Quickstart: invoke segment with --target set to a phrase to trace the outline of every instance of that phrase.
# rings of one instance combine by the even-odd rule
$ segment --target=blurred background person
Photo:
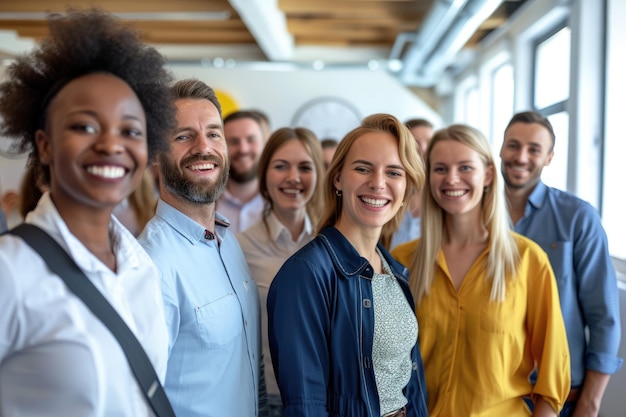
[[[261,303],[261,314],[264,364],[268,397],[271,416],[282,416],[282,406],[280,394],[272,366],[267,333],[267,296],[271,282],[286,259],[310,241],[321,210],[323,167],[320,143],[313,132],[304,128],[281,128],[273,133],[266,144],[259,162],[259,187],[265,203],[262,220],[237,236],[242,248],[252,276],[258,287]]]
[[[265,112],[258,109],[250,109],[246,111],[256,114],[259,120],[263,134],[264,141],[267,142],[272,132],[271,123],[269,117]]]
[[[337,140],[330,138],[326,138],[321,140],[321,144],[323,157],[323,161],[325,170],[327,170],[330,165],[338,144]]]
[[[263,200],[259,192],[257,172],[259,160],[265,143],[265,138],[261,124],[261,119],[256,112],[244,111],[237,111],[224,118],[224,130],[230,162],[229,178],[225,189],[217,203],[217,211],[228,219],[230,223],[230,231],[235,234],[248,228],[259,221],[262,217],[263,205]]]
[[[397,245],[414,240],[420,237],[421,233],[420,208],[421,193],[419,190],[411,199],[407,210],[398,229],[391,237],[383,236],[383,243],[389,250],[393,250]],[[425,119],[411,119],[404,123],[409,129],[417,144],[417,147],[421,157],[423,158],[433,134],[433,125]]]

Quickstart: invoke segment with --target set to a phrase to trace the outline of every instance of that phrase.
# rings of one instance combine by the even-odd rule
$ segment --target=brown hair
[[[324,169],[321,147],[318,139],[314,133],[308,129],[299,127],[291,128],[286,127],[277,130],[271,135],[266,144],[261,155],[258,166],[259,191],[265,202],[263,217],[267,217],[271,211],[273,203],[269,194],[266,183],[267,173],[272,157],[276,151],[289,141],[293,140],[297,140],[301,142],[311,157],[313,161],[317,177],[316,185],[311,198],[307,204],[307,212],[314,226],[318,222],[321,209]]]

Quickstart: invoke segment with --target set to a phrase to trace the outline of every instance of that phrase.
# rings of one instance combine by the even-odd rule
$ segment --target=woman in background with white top
[[[237,236],[243,250],[253,278],[256,282],[259,290],[262,310],[263,353],[270,417],[282,416],[282,407],[280,395],[272,367],[267,335],[267,318],[266,303],[269,287],[274,277],[286,259],[311,240],[320,210],[322,176],[324,171],[321,147],[318,139],[313,132],[305,128],[280,128],[272,134],[265,146],[258,166],[259,186],[265,205],[261,221]]]

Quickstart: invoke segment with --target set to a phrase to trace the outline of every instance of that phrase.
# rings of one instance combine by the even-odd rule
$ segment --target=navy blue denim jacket
[[[380,410],[372,360],[374,318],[371,279],[374,271],[367,260],[362,258],[346,238],[335,227],[327,227],[311,242],[288,259],[276,276],[270,288],[267,302],[270,349],[284,408],[284,416],[380,417]],[[428,416],[422,358],[417,343],[412,351],[413,371],[404,393],[408,400],[407,417]],[[414,303],[408,284],[408,270],[392,258],[383,248],[379,247],[413,309]]]

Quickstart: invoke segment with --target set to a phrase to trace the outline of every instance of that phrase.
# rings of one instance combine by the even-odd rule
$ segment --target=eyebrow
[[[278,159],[272,159],[270,163],[285,163],[290,164],[291,162],[287,160],[276,158]],[[313,164],[313,160],[309,159],[307,160],[296,161],[295,164]]]
[[[98,112],[92,110],[86,109],[79,109],[68,113],[70,116],[73,115],[87,115],[95,118],[99,118],[100,117]],[[132,114],[124,114],[123,116],[122,114],[122,119],[127,120],[125,119],[130,119],[141,122],[143,123],[142,119],[138,116],[136,116]]]
[[[505,143],[508,142],[514,142],[518,144],[520,144],[522,141],[516,138],[510,138],[506,139],[505,137],[504,141]],[[543,146],[541,143],[537,142],[530,142],[526,144],[529,146],[534,146],[538,147],[543,148]]]
[[[173,132],[174,133],[179,133],[185,131],[193,131],[197,130],[194,127],[188,126],[177,127]],[[210,130],[215,130],[213,129],[221,130],[222,126],[219,124],[211,124],[206,126],[205,125],[205,129]]]
[[[361,164],[371,166],[375,165],[374,164],[368,161],[364,160],[356,160],[351,163],[352,165],[357,164]],[[404,166],[393,164],[390,165],[386,165],[386,168],[391,168],[396,169],[405,170]]]
[[[453,164],[453,165],[460,164],[471,164],[479,162],[480,161],[472,160],[461,160],[463,161],[458,161]],[[448,164],[444,162],[440,162],[436,161],[432,164],[435,165],[445,165],[447,166]]]

